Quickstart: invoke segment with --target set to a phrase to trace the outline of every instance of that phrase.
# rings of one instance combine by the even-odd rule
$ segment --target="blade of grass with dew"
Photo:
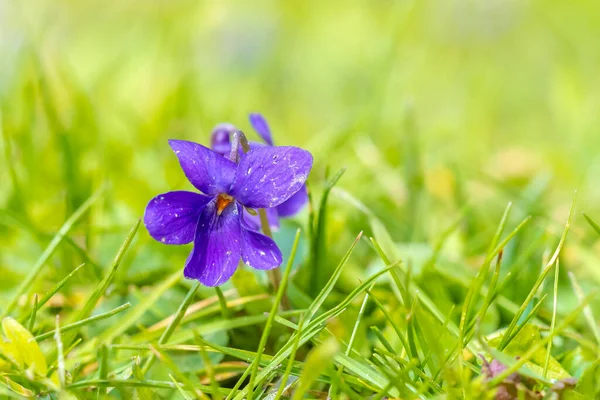
[[[56,250],[62,241],[62,240],[79,220],[100,197],[103,191],[103,187],[101,187],[76,210],[67,220],[59,230],[34,265],[27,276],[22,281],[12,298],[2,312],[1,318],[11,313],[17,304],[19,299],[27,290],[31,288],[32,284],[37,277],[39,277],[42,270]]]
[[[199,287],[199,282],[195,282],[190,289],[178,309],[170,323],[160,336],[158,343],[160,345],[167,343],[175,330],[180,323],[188,308],[191,303],[194,299],[196,293]],[[148,372],[154,361],[154,356],[152,353],[149,357],[141,369],[142,375],[144,375]]]
[[[250,367],[251,371],[249,383],[248,382],[249,390],[248,399],[252,400],[253,396],[254,384],[258,370],[260,359],[265,348],[271,331],[272,325],[280,304],[284,296],[292,267],[295,257],[300,238],[300,229],[297,229],[292,248],[284,274],[277,291],[275,299],[273,303],[261,337],[257,351],[257,356]]]

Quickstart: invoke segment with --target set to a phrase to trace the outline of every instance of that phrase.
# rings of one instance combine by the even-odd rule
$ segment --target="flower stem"
[[[269,279],[271,283],[273,292],[276,293],[278,290],[281,283],[281,272],[278,267],[274,269],[268,271]],[[260,218],[262,230],[265,235],[272,238],[272,233],[266,213],[265,209],[259,209],[258,211]],[[289,310],[290,308],[289,300],[287,294],[288,293],[284,293],[281,303],[283,310]]]

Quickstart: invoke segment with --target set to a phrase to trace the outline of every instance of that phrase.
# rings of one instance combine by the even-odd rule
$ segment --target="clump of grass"
[[[249,303],[235,302],[240,297],[226,298],[223,292],[200,294],[197,284],[191,286],[180,305],[165,313],[151,313],[166,293],[178,293],[183,282],[178,272],[152,286],[150,294],[137,300],[133,307],[127,302],[105,313],[93,310],[115,297],[107,292],[138,231],[139,222],[133,227],[103,279],[89,289],[88,299],[79,310],[64,311],[61,325],[57,315],[53,331],[45,328],[55,312],[46,308],[47,301],[67,287],[80,265],[39,298],[30,288],[18,289],[15,293],[28,301],[12,300],[3,311],[29,323],[27,329],[15,322],[4,326],[5,343],[1,349],[4,392],[11,396],[53,393],[81,398],[97,395],[147,398],[182,396],[186,398],[301,398],[308,396],[357,399],[371,397],[431,398],[439,395],[476,397],[515,385],[516,393],[550,395],[560,382],[570,382],[566,392],[583,397],[597,395],[592,381],[598,361],[591,357],[575,382],[568,366],[560,363],[574,353],[584,354],[598,350],[597,336],[590,340],[589,333],[575,324],[583,311],[592,331],[596,330],[590,302],[594,294],[585,296],[572,273],[571,277],[578,304],[560,315],[557,308],[560,275],[557,262],[567,237],[574,206],[554,254],[519,305],[506,297],[500,275],[503,252],[525,227],[523,222],[502,239],[511,209],[508,205],[477,273],[464,281],[462,303],[453,304],[448,312],[417,274],[410,271],[407,260],[395,260],[383,252],[375,237],[369,240],[383,267],[362,280],[356,279],[357,286],[347,294],[338,291],[337,284],[357,248],[369,244],[359,235],[328,279],[305,308],[296,307],[297,299],[290,295],[292,310],[282,311],[279,305],[290,284],[301,234],[298,229],[278,292]],[[495,332],[483,332],[488,311],[500,306],[513,315],[505,328],[498,324]],[[550,271],[555,268],[551,313],[544,314],[544,285]],[[326,220],[319,216],[311,245],[324,249]],[[253,331],[260,333],[255,349],[238,348],[238,337]],[[500,372],[489,375],[481,359],[504,366]],[[193,308],[193,302],[211,300],[212,308]],[[294,280],[298,287],[314,287],[314,280]],[[349,337],[339,331],[340,320],[349,328]],[[168,322],[149,329],[157,320],[167,318]],[[435,261],[426,263],[433,270],[442,267]],[[198,364],[190,368],[186,357]],[[42,360],[32,362],[29,354]],[[262,314],[269,302],[270,312]],[[226,372],[229,365],[240,366]],[[462,307],[460,314],[455,314],[456,307]]]

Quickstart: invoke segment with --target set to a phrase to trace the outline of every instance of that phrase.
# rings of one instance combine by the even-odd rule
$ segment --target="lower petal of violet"
[[[159,195],[152,199],[147,206],[144,215],[144,222],[151,236],[156,240],[166,244],[175,244],[180,245],[192,242],[194,238],[197,222],[200,215],[205,206],[211,201],[212,197],[206,196],[196,193],[185,191],[174,191]]]
[[[268,270],[273,269],[281,265],[282,261],[282,254],[275,242],[270,238],[260,233],[243,228],[242,229],[242,259],[245,264],[253,268],[261,270]]]
[[[308,202],[308,193],[306,185],[303,185],[301,189],[295,194],[283,203],[276,207],[279,217],[290,217],[294,215],[300,211]]]
[[[236,270],[241,254],[241,234],[240,217],[236,204],[233,202],[224,209],[221,215],[217,215],[216,198],[205,207],[199,218],[194,240],[194,248],[186,263],[184,274],[186,278],[199,280],[204,286],[217,286],[229,280]]]

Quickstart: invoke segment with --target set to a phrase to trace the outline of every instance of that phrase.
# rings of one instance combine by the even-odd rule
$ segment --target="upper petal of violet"
[[[234,180],[229,193],[243,205],[250,208],[269,208],[277,206],[289,199],[303,186],[311,169],[313,160],[312,156],[308,151],[294,147],[262,147],[250,151],[241,159],[236,171]]]
[[[193,250],[186,263],[184,274],[186,278],[199,280],[204,286],[217,286],[229,280],[236,270],[241,254],[241,231],[239,210],[234,201],[224,208],[221,214],[217,216],[216,199],[213,199],[204,209],[199,218],[195,235]]]
[[[158,195],[152,199],[147,206],[144,215],[144,222],[151,236],[156,240],[168,244],[176,244],[180,245],[189,243],[193,240],[199,216],[206,205],[213,198],[196,193],[184,191],[174,191]]]
[[[249,116],[249,120],[252,126],[259,136],[264,140],[267,145],[272,146],[274,145],[270,128],[265,118],[259,113],[251,113]]]
[[[180,140],[169,140],[169,144],[177,156],[184,172],[189,181],[198,189],[204,193],[210,195],[214,195],[228,191],[235,175],[236,167],[235,163],[215,152],[199,144],[192,142]]]

